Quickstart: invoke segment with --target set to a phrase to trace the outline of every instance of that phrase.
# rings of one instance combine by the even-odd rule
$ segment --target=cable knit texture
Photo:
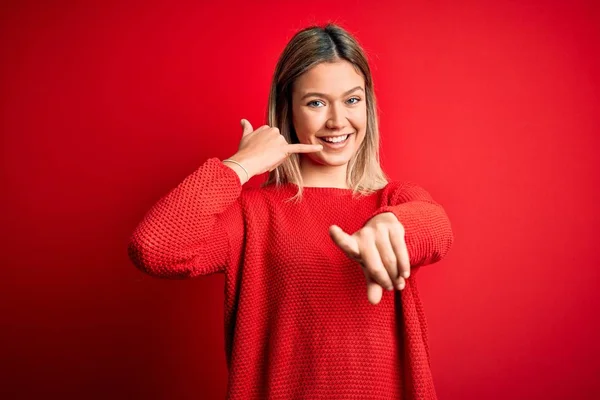
[[[297,191],[293,184],[244,189],[236,173],[217,158],[210,158],[156,203],[146,214],[131,236],[128,251],[132,262],[145,273],[162,278],[192,278],[218,272],[225,274],[225,352],[229,374],[227,399],[436,399],[430,364],[426,319],[417,287],[417,277],[420,267],[440,261],[450,249],[453,239],[450,222],[443,208],[422,188],[412,182],[393,182],[370,196],[353,197],[350,189],[307,187],[300,203],[286,202]],[[382,212],[392,212],[404,226],[411,267],[411,275],[404,290],[385,291],[378,306],[368,303],[365,278],[360,265],[346,256],[329,237],[328,228],[334,223],[352,235],[372,217]]]

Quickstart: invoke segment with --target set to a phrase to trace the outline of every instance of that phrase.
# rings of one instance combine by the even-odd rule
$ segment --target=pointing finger
[[[381,301],[383,293],[383,289],[381,286],[371,279],[366,269],[363,269],[367,283],[367,296],[370,303],[374,305],[378,304]]]
[[[366,265],[366,269],[372,279],[382,286],[389,290],[393,290],[393,284],[388,272],[384,266],[377,248],[374,241],[370,239],[362,249],[362,258]]]
[[[391,244],[389,234],[387,230],[382,230],[375,233],[376,237],[375,244],[382,262],[394,286],[398,286],[399,282],[399,273],[398,262],[397,257],[393,248]]]
[[[323,145],[319,145],[297,144],[288,144],[287,148],[286,149],[288,153],[308,153],[320,151],[323,149]]]
[[[410,276],[410,269],[411,269],[408,251],[406,243],[404,237],[404,232],[400,230],[390,231],[390,240],[398,261],[398,275],[406,279]]]

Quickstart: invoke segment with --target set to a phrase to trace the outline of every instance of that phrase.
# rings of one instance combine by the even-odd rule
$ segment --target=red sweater
[[[351,189],[306,187],[300,204],[284,201],[295,194],[295,185],[243,188],[236,173],[217,158],[210,158],[156,203],[147,213],[133,233],[128,249],[130,258],[139,269],[155,277],[168,278],[192,278],[218,272],[225,274],[225,352],[229,372],[228,399],[436,399],[430,368],[426,320],[417,288],[418,267],[440,261],[452,246],[453,238],[450,222],[443,208],[422,188],[410,182],[392,182],[376,193],[362,198],[352,198]],[[366,281],[360,265],[346,256],[329,237],[328,228],[334,223],[350,234],[361,228],[375,214],[392,211],[404,226],[412,271],[404,290],[384,291],[382,302],[373,306],[367,299]]]

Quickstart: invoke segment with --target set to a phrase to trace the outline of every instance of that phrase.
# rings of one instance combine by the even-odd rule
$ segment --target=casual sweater
[[[287,202],[298,188],[291,183],[254,188],[243,187],[237,174],[217,158],[210,158],[163,197],[148,211],[131,236],[127,252],[135,266],[146,273],[159,278],[193,278],[217,272],[225,274],[225,352],[229,374],[227,399],[437,399],[430,368],[426,318],[417,287],[419,267],[442,260],[454,240],[450,222],[443,208],[421,187],[411,182],[391,182],[371,195],[353,198],[351,189],[315,187],[304,187],[302,202]],[[380,304],[374,305],[368,301],[365,276],[358,262],[349,258],[330,238],[328,230],[334,223],[350,234],[362,228],[369,219],[382,212],[392,212],[404,227],[412,273],[403,290],[384,291]]]

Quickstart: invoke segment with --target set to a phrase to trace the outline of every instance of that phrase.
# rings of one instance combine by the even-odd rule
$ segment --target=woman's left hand
[[[373,304],[379,304],[383,294],[383,287],[389,290],[397,289],[402,290],[405,286],[405,278],[410,277],[410,265],[408,251],[405,241],[405,229],[394,214],[389,212],[379,214],[372,218],[360,229],[351,235],[345,232],[338,225],[332,225],[328,231],[334,242],[350,258],[360,263],[366,278],[368,300]]]

